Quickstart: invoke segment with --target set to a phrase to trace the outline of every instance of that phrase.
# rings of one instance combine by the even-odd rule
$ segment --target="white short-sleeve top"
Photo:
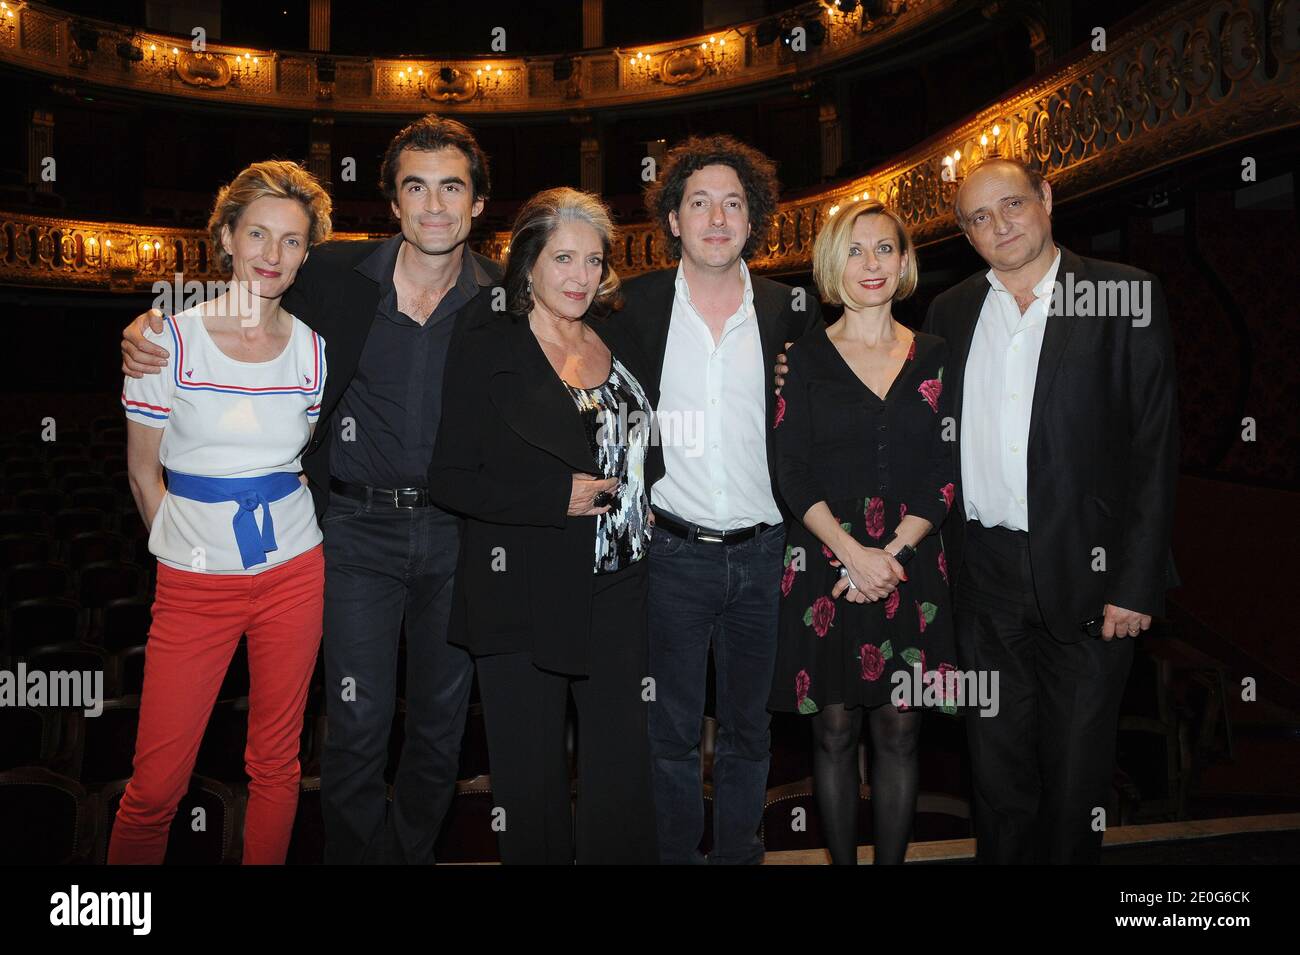
[[[167,349],[171,355],[161,373],[125,379],[122,401],[128,420],[164,430],[159,457],[166,470],[219,478],[257,477],[277,472],[300,472],[300,456],[319,413],[326,373],[324,339],[293,316],[289,344],[275,359],[261,363],[235,360],[220,350],[207,331],[198,305],[166,318],[162,334],[145,331],[146,339]],[[269,505],[277,548],[266,554],[266,561],[245,570],[231,525],[239,506],[235,501],[204,503],[167,493],[150,530],[149,549],[162,562],[178,569],[211,573],[257,574],[310,550],[322,541],[310,492],[305,485]]]

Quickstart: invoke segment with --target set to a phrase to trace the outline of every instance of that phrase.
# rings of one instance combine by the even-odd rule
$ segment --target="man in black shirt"
[[[327,863],[431,863],[434,843],[453,794],[472,677],[471,658],[446,640],[458,546],[458,519],[428,502],[427,474],[439,422],[444,361],[467,304],[501,278],[497,264],[470,251],[465,242],[489,192],[488,160],[466,126],[430,115],[401,130],[385,154],[379,182],[402,229],[388,240],[328,242],[313,249],[282,305],[324,337],[328,370],[319,423],[302,459],[323,532],[326,569],[324,640],[328,734],[321,764]],[[395,705],[399,633],[407,640],[406,731],[390,809],[386,813],[384,772]],[[168,354],[141,337],[147,322],[161,331],[161,317],[155,311],[139,317],[123,334],[124,373],[135,375],[159,372]]]

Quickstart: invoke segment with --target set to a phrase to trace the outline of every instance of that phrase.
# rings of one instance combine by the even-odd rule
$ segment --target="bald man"
[[[973,770],[978,861],[988,863],[1096,863],[1107,818],[1120,702],[1138,637],[1164,609],[1164,591],[1175,578],[1169,551],[1178,455],[1176,396],[1173,356],[1164,294],[1155,276],[1130,267],[1075,255],[1052,240],[1052,189],[1037,171],[1012,160],[993,160],[974,169],[958,189],[954,211],[962,232],[990,267],[935,298],[923,329],[948,340],[953,357],[943,384],[953,390],[958,483],[953,512],[943,531],[954,594],[959,659],[964,670],[999,671],[997,715],[971,715],[967,723]]]

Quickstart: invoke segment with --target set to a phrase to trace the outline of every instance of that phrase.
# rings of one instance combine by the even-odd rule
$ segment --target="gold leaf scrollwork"
[[[1164,112],[1172,106],[1178,96],[1180,85],[1174,50],[1168,46],[1162,46],[1155,53],[1152,64],[1150,85],[1153,103],[1159,111]]]
[[[180,52],[177,60],[176,71],[181,80],[191,86],[206,88],[224,88],[230,84],[232,76],[231,68],[226,56],[215,53],[187,50]]]
[[[1235,82],[1245,79],[1255,68],[1259,61],[1260,53],[1257,41],[1255,20],[1251,11],[1238,9],[1227,17],[1221,31],[1221,44],[1223,52],[1223,71],[1228,78]]]
[[[1269,25],[1270,47],[1275,58],[1281,62],[1292,63],[1300,59],[1300,4],[1294,0],[1274,0],[1269,12]]]
[[[1208,91],[1213,81],[1218,68],[1215,46],[1208,30],[1203,26],[1199,26],[1188,35],[1185,42],[1184,51],[1183,84],[1190,97],[1200,97]]]
[[[426,93],[431,100],[438,102],[465,102],[474,98],[480,88],[477,79],[467,70],[451,67],[445,79],[442,70],[431,70],[426,82]]]
[[[666,85],[682,85],[694,82],[703,77],[707,70],[706,59],[696,47],[685,47],[673,51],[663,56],[660,61],[659,79]]]

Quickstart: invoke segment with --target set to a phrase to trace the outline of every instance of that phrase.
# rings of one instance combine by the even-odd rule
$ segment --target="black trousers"
[[[983,716],[968,710],[966,721],[974,784],[978,863],[1090,864],[1098,861],[1113,770],[1120,703],[1134,654],[1134,639],[1083,638],[1075,643],[1060,642],[1045,629],[1033,590],[1027,534],[998,527],[988,529],[973,521],[967,523],[965,557],[955,588],[954,608],[959,660],[963,670],[998,672],[997,715]]]
[[[324,627],[327,735],[322,755],[322,807],[326,839],[326,864],[432,864],[434,843],[453,797],[473,671],[469,653],[446,642],[459,537],[457,518],[436,508],[374,508],[334,494],[322,519],[326,568]],[[397,695],[398,644],[404,618],[407,643],[405,734],[390,806],[386,802],[385,770]]]
[[[579,678],[538,669],[528,653],[495,654],[475,658],[484,711],[495,807],[505,812],[498,820],[498,840],[502,861],[508,864],[572,864],[575,858],[575,833],[565,741],[565,719],[570,691],[577,709],[577,756],[579,788],[576,827],[576,861],[581,864],[654,864],[657,853],[643,682],[647,675],[646,597],[648,578],[645,559],[629,568],[593,578],[593,599],[587,675]]]

